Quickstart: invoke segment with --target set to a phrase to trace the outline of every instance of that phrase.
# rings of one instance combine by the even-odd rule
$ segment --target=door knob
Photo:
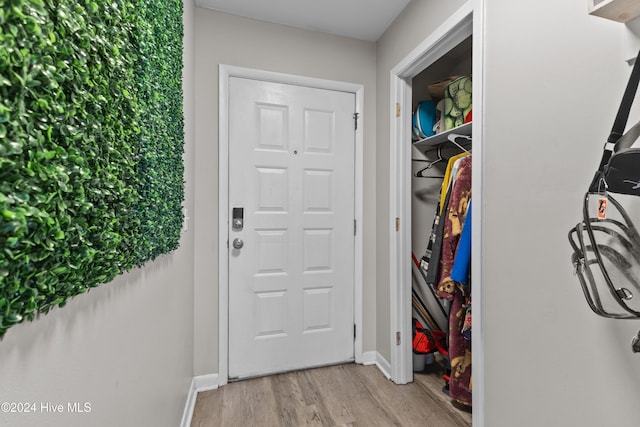
[[[243,240],[237,238],[233,240],[233,247],[236,249],[240,249],[242,248],[244,244]]]

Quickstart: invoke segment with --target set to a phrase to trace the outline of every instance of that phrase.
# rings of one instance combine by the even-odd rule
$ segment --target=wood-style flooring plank
[[[451,408],[449,412],[452,417],[457,420],[457,425],[468,426],[472,425],[472,414],[466,410],[463,410],[453,405],[449,396],[441,391],[445,383],[441,376],[443,369],[443,358],[437,353],[435,363],[426,367],[425,371],[418,373],[414,373],[414,383],[423,389],[427,393],[431,395],[441,407]]]
[[[276,402],[277,408],[281,422],[281,426],[286,427],[296,427],[300,425],[302,420],[305,416],[304,412],[305,403],[296,376],[292,375],[277,375],[272,378],[273,382],[273,391]]]
[[[221,389],[198,393],[192,416],[191,427],[195,427],[214,426],[216,421],[220,419],[223,408],[223,401],[225,392],[225,388],[221,388]]]
[[[272,378],[266,377],[256,379],[251,383],[246,382],[243,384],[244,392],[239,398],[239,402],[241,406],[247,409],[242,414],[241,418],[233,418],[229,425],[240,426],[248,426],[255,420],[260,420],[266,424],[263,425],[280,425],[280,418],[277,412],[275,398],[272,387]]]
[[[219,389],[198,394],[190,427],[227,426],[231,427],[242,426],[288,427],[309,426],[344,427],[386,427],[390,426],[471,427],[471,414],[459,410],[451,405],[450,400],[441,390],[444,382],[440,377],[441,372],[436,368],[414,375],[414,382],[406,385],[396,385],[384,377],[376,367],[348,364],[300,371],[230,383]]]
[[[337,384],[341,384],[345,379],[342,366],[337,366],[327,369],[316,369],[304,371],[304,374],[310,384],[312,384],[319,395],[323,397],[325,408],[331,408],[331,423],[327,423],[326,425],[338,426],[351,425],[355,422],[355,418],[351,412],[349,400],[344,398],[344,393],[339,393],[334,390]]]
[[[414,426],[425,425],[431,427],[446,427],[450,426],[465,427],[466,423],[461,423],[452,414],[448,405],[443,405],[430,393],[423,393],[420,387],[414,382],[406,385],[394,386],[389,387],[389,381],[379,376],[370,375],[363,377],[363,384],[365,387],[378,390],[377,397],[379,403],[395,414],[402,415],[402,425]]]
[[[310,371],[299,371],[295,373],[297,378],[303,398],[306,404],[307,412],[306,420],[308,424],[303,424],[301,425],[320,426],[333,425],[334,423],[332,415],[328,410],[325,404],[325,396],[318,391],[317,386],[317,382],[312,379],[308,375]]]
[[[336,367],[332,370],[333,378],[333,382],[325,382],[321,384],[325,396],[331,395],[337,401],[342,402],[354,419],[351,425],[358,426],[363,426],[380,427],[401,425],[393,414],[380,404],[377,398],[377,390],[368,388],[363,385],[362,377],[368,375],[378,376],[387,382],[375,366],[370,366],[366,367],[352,364]]]

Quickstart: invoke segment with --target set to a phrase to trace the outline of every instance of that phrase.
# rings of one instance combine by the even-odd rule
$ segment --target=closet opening
[[[390,184],[390,218],[394,225],[390,233],[390,251],[391,379],[399,385],[413,381],[414,359],[412,340],[414,318],[442,329],[448,329],[448,304],[441,308],[424,281],[421,270],[415,267],[414,258],[419,262],[425,254],[440,194],[448,158],[473,147],[473,169],[472,173],[473,215],[472,254],[479,254],[481,246],[481,203],[482,75],[482,27],[481,14],[474,14],[474,10],[481,10],[482,0],[475,0],[466,3],[395,67],[391,72],[391,110],[396,119],[391,121]],[[456,76],[469,76],[473,82],[473,97],[472,122],[455,123],[453,131],[439,132],[434,139],[419,137],[419,142],[414,141],[412,113],[421,101],[433,99],[428,87],[444,79]],[[473,426],[482,426],[483,382],[481,327],[480,256],[471,256],[471,285],[473,297],[472,361],[473,371]],[[430,320],[413,307],[417,295],[424,303],[423,307],[431,316]],[[472,136],[473,144],[468,140],[466,136]],[[455,140],[462,148],[450,141]],[[417,287],[418,295],[413,292]]]
[[[472,304],[469,275],[470,269],[470,225],[467,221],[471,197],[471,185],[472,69],[472,37],[469,36],[412,79],[411,225],[412,293],[412,338],[412,355],[414,380],[431,385],[434,392],[446,402],[450,400],[459,411],[471,412],[471,314]],[[454,412],[452,416],[461,416],[465,422],[471,423],[471,415]]]

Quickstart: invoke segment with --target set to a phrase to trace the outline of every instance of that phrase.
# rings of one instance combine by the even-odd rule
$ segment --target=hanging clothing
[[[461,159],[469,155],[470,154],[465,152],[457,155],[450,158],[447,165],[441,190],[440,203],[440,214],[442,213],[442,209],[446,206],[445,202],[445,198],[451,182],[452,170],[455,164]]]
[[[470,287],[471,254],[472,204],[470,200],[468,207],[466,217],[464,223],[461,237],[458,246],[452,271],[450,276],[452,280],[462,286],[461,290],[463,294],[468,300],[466,312],[461,332],[463,337],[468,340],[471,340],[472,333],[471,310],[471,285]]]
[[[460,239],[456,253],[454,262],[450,277],[454,281],[468,286],[470,282],[469,273],[470,275],[471,255],[471,230],[472,204],[470,200],[469,202]]]
[[[451,374],[449,384],[449,394],[451,398],[467,406],[472,406],[472,397],[471,384],[472,368],[471,364],[472,360],[471,343],[471,339],[466,339],[463,330],[465,322],[470,306],[470,299],[463,294],[459,287],[455,287],[450,309],[449,324],[449,355],[451,367]]]
[[[445,178],[441,187],[440,196],[426,250],[420,264],[421,268],[427,271],[426,278],[428,285],[433,287],[439,297],[451,301],[449,316],[449,343],[448,354],[452,370],[449,385],[449,393],[451,398],[467,406],[471,406],[471,353],[470,328],[471,304],[470,291],[465,291],[462,283],[469,284],[468,276],[471,253],[470,239],[471,235],[470,207],[471,189],[471,157],[467,152],[449,159],[445,173]],[[464,243],[459,244],[465,234]],[[460,278],[460,283],[455,282]]]
[[[445,208],[443,216],[444,228],[439,266],[439,279],[436,291],[438,296],[451,301],[449,320],[449,355],[452,371],[449,386],[449,393],[451,398],[465,405],[471,406],[471,341],[467,339],[463,333],[464,324],[471,301],[469,293],[465,291],[464,287],[453,280],[451,274],[456,258],[456,254],[464,226],[471,197],[471,174],[472,156],[467,156],[459,161],[457,173],[453,172],[455,179],[452,184],[449,196],[449,202]]]
[[[439,259],[439,252],[434,258],[433,253],[435,245],[438,227],[442,211],[442,207],[446,204],[445,200],[449,185],[452,167],[456,160],[468,154],[464,153],[463,154],[454,156],[448,160],[443,181],[441,185],[440,192],[439,201],[436,207],[436,210],[429,237],[427,243],[427,247],[424,254],[421,259],[420,263],[420,267],[423,271],[428,272],[430,262],[432,258]],[[435,282],[427,282],[432,285]]]
[[[440,270],[440,262],[444,230],[445,223],[444,219],[436,213],[436,220],[434,220],[434,229],[432,230],[433,246],[431,250],[431,262],[429,262],[426,277],[426,283],[436,289],[438,282],[438,274]],[[448,193],[445,201],[445,205],[448,204],[450,195]]]
[[[447,164],[443,181],[440,192],[440,200],[437,206],[431,231],[427,244],[427,248],[420,262],[420,266],[426,273],[426,282],[435,289],[438,280],[439,262],[442,244],[442,238],[444,230],[444,222],[441,218],[444,207],[448,205],[449,190],[455,180],[456,173],[458,169],[457,165],[461,159],[469,155],[468,153],[463,153],[450,158]]]
[[[450,275],[463,226],[464,220],[471,195],[471,172],[472,156],[467,156],[459,161],[458,173],[451,189],[450,200],[446,208],[441,256],[439,266],[438,283],[436,291],[439,297],[450,300],[453,298],[454,282],[451,280]]]

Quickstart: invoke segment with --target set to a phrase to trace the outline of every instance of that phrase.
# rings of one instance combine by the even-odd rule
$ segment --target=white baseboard
[[[202,375],[194,377],[195,387],[197,392],[202,392],[217,389],[219,386],[218,374],[209,374],[207,375]]]
[[[364,365],[370,365],[375,364],[377,352],[373,351],[369,351],[367,352],[363,352],[361,356],[361,363]]]
[[[197,396],[198,392],[202,392],[217,389],[219,385],[218,374],[205,375],[197,376],[192,379],[184,410],[180,426],[183,427],[190,427]]]
[[[383,374],[387,379],[391,379],[391,364],[383,357],[378,353],[376,353],[376,365]]]
[[[363,352],[362,357],[362,365],[371,365],[375,364],[382,373],[387,379],[391,378],[390,370],[391,372],[391,366],[389,362],[382,356],[378,352],[372,351],[367,352]]]
[[[190,386],[181,422],[179,427],[190,427],[192,417],[197,395],[197,392],[195,386],[195,378],[193,378]]]

